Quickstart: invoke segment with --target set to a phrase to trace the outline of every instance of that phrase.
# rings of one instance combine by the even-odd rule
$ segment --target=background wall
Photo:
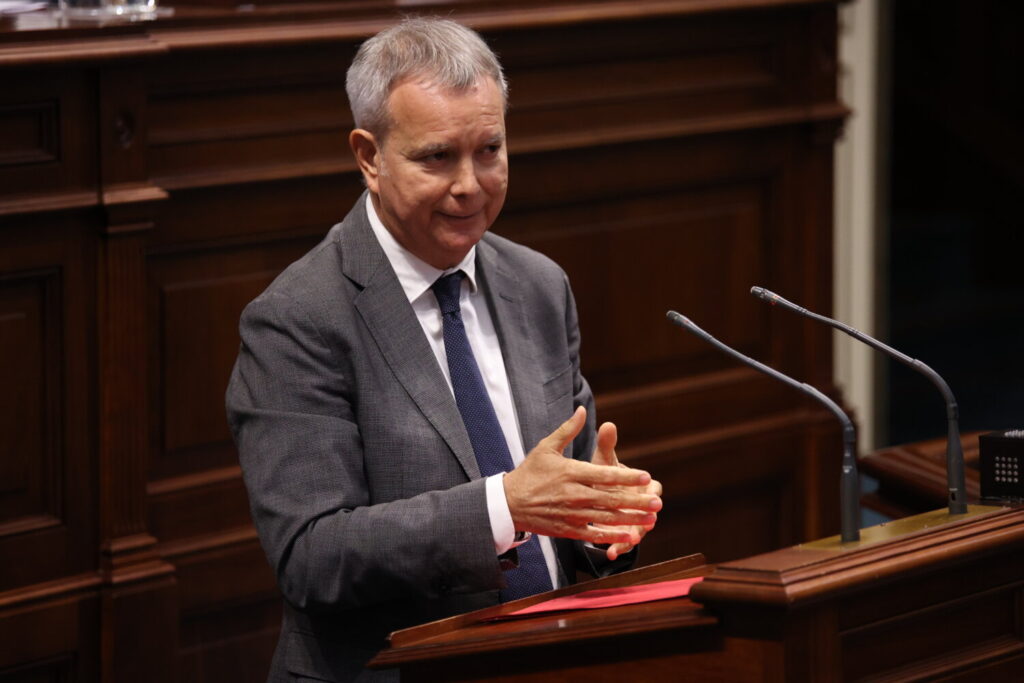
[[[1024,186],[1021,116],[1024,111],[1021,49],[1013,33],[1024,17],[1018,3],[946,3],[857,1],[840,9],[840,83],[842,98],[853,110],[836,154],[835,312],[838,317],[925,362],[944,375],[959,401],[963,431],[1006,429],[1020,425],[1024,371],[1018,355],[1024,338],[1024,278],[1013,260],[1021,246],[1021,220],[1016,204]],[[943,407],[927,380],[836,331],[836,380],[860,418],[861,451],[943,435]]]

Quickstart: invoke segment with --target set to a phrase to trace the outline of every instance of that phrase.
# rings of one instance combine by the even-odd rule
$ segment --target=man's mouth
[[[441,216],[448,220],[451,220],[457,222],[464,222],[474,218],[480,215],[481,211],[475,211],[475,212],[464,214],[455,214],[443,212],[439,212]]]

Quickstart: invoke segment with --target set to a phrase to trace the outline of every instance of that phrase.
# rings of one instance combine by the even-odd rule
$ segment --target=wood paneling
[[[0,280],[0,450],[6,455],[0,462],[0,536],[61,523],[60,456],[62,433],[58,420],[60,413],[60,360],[59,283],[56,270],[47,272],[12,275]]]
[[[67,216],[44,224],[35,219],[0,219],[0,461],[0,555],[0,592],[52,580],[94,567],[95,532],[89,522],[96,489],[90,475],[92,452],[89,441],[88,373],[90,294],[89,278],[93,271],[87,260],[91,252],[82,238],[82,226]]]
[[[0,216],[19,210],[22,201],[32,198],[56,208],[66,200],[78,205],[86,201],[80,194],[95,190],[97,180],[95,124],[95,93],[90,87],[90,75],[86,70],[43,70],[32,73],[4,73],[0,97]]]
[[[0,681],[67,683],[99,680],[98,648],[100,617],[97,596],[77,596],[10,608],[0,608]]]
[[[48,101],[0,106],[0,162],[0,166],[15,166],[56,161],[59,154],[59,137],[57,129],[58,118],[56,101]]]
[[[0,648],[0,681],[258,681],[264,677],[280,620],[281,601],[250,520],[244,486],[224,417],[223,397],[239,341],[236,326],[242,307],[341,218],[364,189],[345,141],[351,121],[344,95],[344,73],[359,42],[395,18],[389,3],[340,3],[243,13],[182,7],[156,22],[22,31],[0,28],[0,323],[0,557],[0,597]],[[570,275],[581,314],[583,370],[595,388],[601,417],[619,424],[624,462],[648,469],[666,485],[666,507],[641,556],[646,563],[700,550],[716,561],[774,548],[833,531],[840,448],[838,429],[824,411],[667,324],[665,310],[676,308],[728,343],[833,394],[829,333],[763,307],[746,292],[758,283],[826,312],[831,299],[831,148],[846,111],[835,99],[835,6],[826,1],[515,3],[472,0],[431,6],[480,28],[503,59],[511,84],[509,201],[494,230],[552,256]]]

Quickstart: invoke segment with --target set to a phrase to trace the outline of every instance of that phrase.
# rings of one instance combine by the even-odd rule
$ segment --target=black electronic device
[[[1017,502],[1024,501],[1024,428],[986,433],[979,436],[980,482],[980,495],[983,500],[1013,501]]]

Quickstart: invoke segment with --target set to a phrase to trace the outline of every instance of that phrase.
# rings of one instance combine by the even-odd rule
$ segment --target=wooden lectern
[[[403,683],[426,681],[734,681],[816,682],[869,680],[1024,681],[1024,508],[972,506],[967,514],[953,517],[940,510],[862,530],[860,542],[840,545],[837,536],[713,567],[698,554],[484,610],[396,632],[370,666],[400,667]],[[707,576],[686,598],[595,610],[549,613],[508,621],[488,620],[553,597],[595,589],[698,576]]]

